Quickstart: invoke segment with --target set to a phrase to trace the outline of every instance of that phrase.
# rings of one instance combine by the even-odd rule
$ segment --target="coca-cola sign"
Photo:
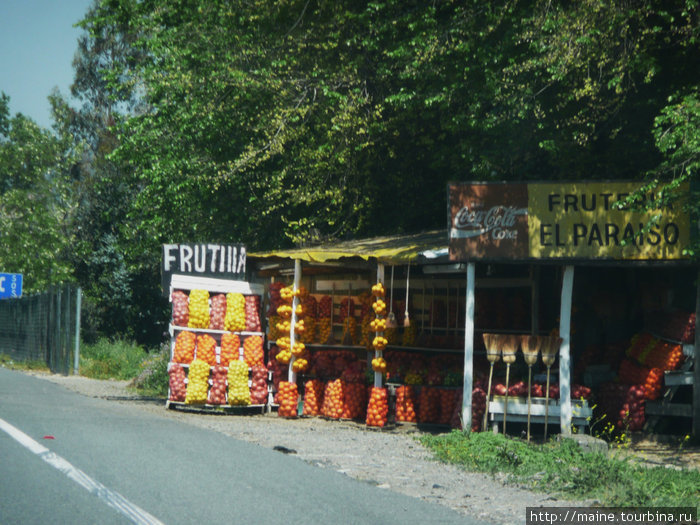
[[[484,184],[455,184],[449,186],[450,225],[449,229],[451,258],[457,260],[488,257],[503,258],[526,257],[528,248],[527,195],[527,186],[523,184],[504,185]]]
[[[639,204],[653,201],[653,195],[639,194],[640,182],[613,181],[609,182],[561,182],[520,184],[500,183],[455,183],[448,186],[449,253],[452,260],[463,261],[478,259],[554,259],[669,260],[686,258],[691,236],[691,220],[683,204],[692,194],[687,183],[678,187],[676,200],[649,209],[631,204],[630,199]]]

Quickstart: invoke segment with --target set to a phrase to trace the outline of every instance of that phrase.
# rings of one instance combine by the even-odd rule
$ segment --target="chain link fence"
[[[0,300],[0,354],[5,354],[17,361],[44,361],[52,372],[67,375],[77,366],[80,332],[81,288],[71,285],[63,285],[42,293],[15,299]]]

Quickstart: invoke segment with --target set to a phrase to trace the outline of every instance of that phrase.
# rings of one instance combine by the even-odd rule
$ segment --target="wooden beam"
[[[560,314],[560,320],[559,335],[562,340],[559,355],[559,370],[560,404],[561,408],[560,421],[561,433],[564,435],[571,435],[572,411],[572,406],[570,397],[571,387],[570,337],[571,317],[573,290],[574,266],[568,264],[564,269],[562,284]]]
[[[466,281],[466,311],[465,322],[464,355],[463,390],[461,419],[463,428],[463,432],[469,433],[471,431],[472,419],[473,368],[474,334],[475,296],[475,263],[471,262],[467,264]]]

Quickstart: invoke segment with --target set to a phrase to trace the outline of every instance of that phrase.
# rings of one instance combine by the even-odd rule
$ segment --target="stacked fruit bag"
[[[245,330],[251,332],[261,332],[260,309],[260,297],[256,295],[250,295],[245,297],[244,301],[245,319]]]
[[[345,383],[343,387],[343,411],[341,417],[344,419],[359,419],[364,418],[367,405],[367,389],[364,384],[355,382],[356,383]]]
[[[317,337],[316,342],[323,344],[332,344],[332,319],[333,301],[332,297],[328,295],[323,295],[318,303],[317,326]]]
[[[177,363],[188,364],[192,362],[195,356],[196,340],[196,334],[188,331],[182,331],[176,336],[173,354],[173,361]]]
[[[212,385],[209,391],[208,398],[208,403],[211,405],[222,405],[226,404],[226,394],[227,372],[226,368],[221,365],[215,365],[212,371]]]
[[[169,400],[179,402],[184,402],[186,398],[186,382],[185,384],[186,375],[183,367],[177,363],[172,363],[168,371],[169,377]]]
[[[252,367],[251,372],[251,384],[250,388],[251,404],[257,405],[261,405],[266,403],[268,395],[268,388],[267,384],[268,370],[264,365],[259,364]]]
[[[640,385],[644,388],[645,394],[645,398],[649,400],[654,400],[659,398],[662,392],[664,375],[662,370],[658,368],[649,368],[639,365],[628,359],[624,359],[620,364],[619,375],[620,382],[627,385]]]
[[[208,384],[210,368],[208,363],[200,359],[196,359],[190,364],[186,393],[185,404],[205,404],[207,400]]]
[[[189,295],[189,316],[188,327],[193,328],[208,328],[210,324],[209,297],[209,291],[198,289],[192,289]]]
[[[378,387],[372,387],[365,421],[368,426],[384,427],[388,421],[388,394],[386,388]]]
[[[226,303],[225,323],[224,321],[225,330],[233,332],[240,332],[245,331],[246,327],[245,297],[239,293],[228,293],[226,296],[227,305]]]
[[[296,417],[298,412],[298,391],[296,383],[287,382],[286,380],[279,383],[279,391],[278,396],[279,404],[278,415],[282,417]]]
[[[197,359],[204,361],[210,366],[216,365],[216,340],[208,334],[201,334],[197,336],[197,348],[196,353]]]
[[[357,332],[357,322],[354,315],[355,311],[355,305],[353,297],[346,297],[340,302],[339,311],[338,322],[342,324],[342,344],[349,345],[354,345],[358,343]]]
[[[440,390],[435,387],[429,387],[425,386],[421,388],[418,406],[419,406],[417,419],[419,423],[438,423],[440,415]]]
[[[172,317],[174,325],[184,327],[188,326],[189,316],[188,295],[184,292],[180,290],[174,290],[171,297],[172,301]]]
[[[337,379],[327,383],[323,395],[323,402],[321,410],[321,415],[334,419],[338,419],[342,417],[343,413],[344,395],[344,381]]]
[[[236,360],[229,363],[227,379],[229,388],[228,397],[229,404],[233,406],[248,406],[251,402],[250,392],[248,384],[248,366],[244,361]]]
[[[303,306],[305,329],[300,335],[300,341],[306,344],[310,344],[314,342],[316,338],[316,322],[318,305],[315,297],[309,294],[308,294],[303,302]]]
[[[599,390],[598,403],[596,410],[598,414],[595,418],[610,421],[618,431],[630,430],[635,431],[641,430],[645,423],[645,389],[640,385],[625,385],[611,382],[602,384]]]
[[[240,355],[240,340],[237,334],[227,332],[221,335],[220,364],[227,367],[228,367],[230,362],[238,360]]]
[[[403,422],[417,422],[416,407],[416,401],[415,390],[412,386],[404,385],[396,388],[396,421]]]
[[[244,339],[243,348],[243,357],[248,366],[251,367],[264,364],[263,341],[262,336],[252,335],[254,336],[249,336]]]
[[[454,389],[438,388],[439,396],[439,410],[437,420],[437,424],[449,425],[452,417],[458,391]]]
[[[324,384],[318,379],[313,379],[306,382],[304,386],[303,416],[317,416],[321,414],[321,409],[323,402],[323,398]]]
[[[227,302],[225,294],[216,294],[211,299],[210,325],[210,329],[215,330],[224,330],[225,322],[225,317]]]

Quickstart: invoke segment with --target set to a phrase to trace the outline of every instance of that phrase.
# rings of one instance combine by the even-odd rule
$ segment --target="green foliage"
[[[595,499],[605,506],[696,506],[700,496],[700,471],[667,469],[659,467],[650,468],[599,453],[586,453],[572,440],[564,439],[560,442],[551,441],[545,444],[530,444],[524,441],[490,433],[465,433],[454,431],[448,434],[422,437],[421,442],[432,450],[437,459],[462,466],[466,469],[494,474],[498,472],[506,473],[510,482],[524,485],[529,489],[558,494],[568,498]]]
[[[167,397],[169,385],[168,365],[170,358],[170,348],[169,344],[164,344],[158,352],[153,352],[141,362],[139,375],[134,379],[132,383],[139,393],[145,396],[162,397]]]
[[[114,340],[100,339],[94,344],[81,344],[79,369],[80,375],[96,379],[112,379],[127,380],[136,377],[147,354],[143,348],[131,342],[124,340]]]
[[[71,270],[66,257],[71,245],[70,217],[73,207],[71,188],[71,170],[75,163],[78,147],[74,145],[69,136],[53,134],[20,114],[10,118],[7,103],[10,99],[3,94],[0,106],[0,266],[3,270],[24,274],[24,288],[27,293],[42,291],[52,284],[60,283],[70,279]]]

